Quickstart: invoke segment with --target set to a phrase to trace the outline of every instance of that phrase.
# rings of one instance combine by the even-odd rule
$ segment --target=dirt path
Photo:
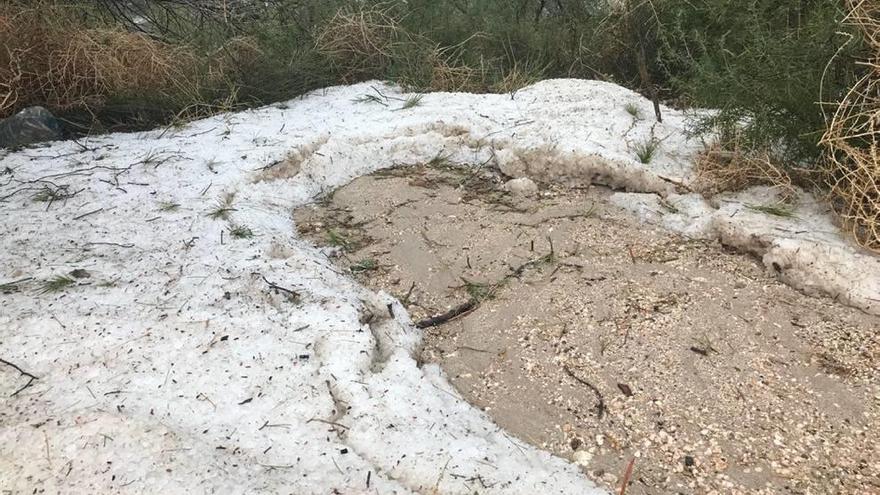
[[[415,321],[435,315],[470,300],[479,303],[476,309],[441,326],[426,329],[423,361],[440,363],[461,395],[487,412],[501,426],[526,441],[578,462],[590,475],[612,489],[628,461],[635,456],[635,473],[628,494],[688,493],[880,493],[880,320],[828,300],[807,297],[767,276],[755,261],[714,244],[688,240],[636,223],[606,203],[603,189],[543,191],[535,200],[504,193],[499,179],[486,172],[472,173],[436,164],[424,167],[391,170],[358,179],[316,206],[296,211],[297,226],[318,244],[337,247],[339,263],[372,288],[388,290],[406,303]]]

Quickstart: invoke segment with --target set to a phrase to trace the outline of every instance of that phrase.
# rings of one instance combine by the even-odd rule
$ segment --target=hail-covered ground
[[[507,176],[569,185],[602,184],[622,190],[611,199],[644,220],[695,237],[714,238],[757,255],[785,282],[812,294],[826,294],[871,313],[880,314],[880,260],[855,248],[839,233],[822,205],[804,194],[793,216],[769,216],[764,207],[776,204],[773,190],[756,189],[707,201],[687,190],[693,178],[692,159],[704,144],[687,136],[687,116],[665,107],[663,124],[655,122],[651,103],[621,87],[594,81],[556,80],[542,82],[511,95],[429,94],[418,99],[378,82],[327,89],[281,105],[209,118],[186,126],[133,134],[115,134],[6,153],[0,159],[0,490],[22,493],[42,490],[70,492],[377,493],[602,493],[579,468],[512,438],[456,393],[438,367],[417,362],[421,336],[397,299],[369,291],[333,265],[323,251],[297,236],[291,210],[319,199],[355,178],[385,167],[442,161],[475,167],[495,167]]]

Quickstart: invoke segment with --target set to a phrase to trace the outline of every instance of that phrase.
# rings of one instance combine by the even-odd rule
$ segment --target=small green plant
[[[408,96],[405,100],[400,110],[404,110],[412,108],[421,105],[422,100],[424,96],[423,94],[416,94]]]
[[[752,210],[775,216],[786,218],[791,218],[796,217],[790,207],[778,205],[757,205],[747,204],[746,207]]]
[[[180,204],[168,201],[163,201],[158,203],[158,207],[159,211],[166,212],[170,212],[178,210],[180,206]]]
[[[253,231],[249,227],[242,225],[233,225],[229,230],[230,234],[233,238],[242,239],[252,238],[254,235]]]
[[[634,119],[638,120],[642,118],[640,108],[634,103],[630,102],[625,105],[624,108],[628,114],[630,114]]]
[[[40,294],[59,292],[74,284],[75,280],[69,276],[59,275],[40,283]]]
[[[228,220],[231,213],[237,210],[233,206],[235,193],[226,193],[218,200],[215,207],[207,213],[207,216],[213,219],[221,219]]]
[[[444,167],[449,165],[450,163],[448,159],[451,155],[443,155],[441,151],[429,161],[426,164],[427,166],[432,167]]]
[[[145,165],[156,165],[160,164],[163,160],[161,158],[161,153],[154,150],[149,150],[143,157],[140,162]],[[172,123],[177,127],[183,127],[186,123],[177,119]]]
[[[334,229],[331,229],[326,233],[327,243],[332,246],[347,249],[350,244],[350,241],[346,235]]]
[[[479,302],[484,301],[493,297],[498,285],[492,284],[493,285],[473,282],[463,279],[464,283],[464,288],[472,301]]]
[[[635,152],[640,162],[644,164],[649,164],[653,159],[659,149],[659,143],[654,137],[643,141],[635,145]]]
[[[540,257],[535,260],[537,265],[552,265],[557,262],[557,258],[555,254],[551,252]]]
[[[375,95],[369,94],[365,94],[360,97],[354,99],[353,101],[357,103],[374,103],[379,104],[383,106],[388,106],[381,98]]]
[[[365,259],[351,265],[350,269],[352,273],[359,274],[377,270],[379,266],[378,262],[374,259]]]

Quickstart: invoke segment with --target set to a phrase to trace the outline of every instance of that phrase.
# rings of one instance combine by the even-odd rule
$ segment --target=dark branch
[[[23,386],[10,395],[10,397],[14,397],[24,390],[31,386],[38,378],[38,377],[24,370],[15,364],[4,359],[0,358],[0,364],[4,364],[18,371],[21,375],[29,378],[28,382]]]
[[[477,302],[472,299],[455,307],[446,312],[439,315],[422,320],[416,323],[416,327],[420,329],[428,328],[440,325],[469,312],[477,306]]]

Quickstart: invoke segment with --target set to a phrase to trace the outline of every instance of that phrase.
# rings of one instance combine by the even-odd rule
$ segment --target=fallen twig
[[[410,298],[415,287],[415,282],[412,282],[411,285],[402,302],[403,307],[408,307],[410,300]]]
[[[294,425],[288,424],[271,424],[267,421],[265,421],[263,425],[259,428],[258,427],[258,431],[260,431],[266,428],[289,428],[293,426]]]
[[[483,353],[491,353],[492,351],[476,348],[469,346],[460,346],[455,350],[469,350],[474,352]]]
[[[453,308],[439,315],[422,320],[416,323],[416,327],[420,329],[428,328],[440,325],[452,320],[469,312],[476,308],[478,302],[472,299]]]
[[[333,421],[321,419],[319,418],[311,418],[305,423],[310,423],[314,421],[326,424],[333,426],[340,427],[345,429],[349,429],[351,428],[347,426]]]
[[[98,213],[104,210],[103,206],[102,208],[97,209],[78,216],[73,218],[73,220],[79,220],[88,216],[94,214]]]
[[[595,407],[598,419],[602,419],[604,415],[606,408],[603,396],[596,386],[579,377],[565,364],[562,369],[572,378],[581,384],[589,388],[595,395],[598,402]]]
[[[89,242],[84,244],[86,246],[99,245],[103,245],[119,247],[124,248],[132,248],[136,245],[132,244],[123,244],[111,242]]]
[[[295,302],[300,300],[300,294],[293,290],[286,288],[274,283],[269,281],[264,275],[260,275],[263,281],[268,285],[270,289],[275,291],[276,293],[281,292],[287,295],[291,300]]]
[[[4,359],[0,358],[0,363],[4,364],[14,369],[19,372],[21,376],[24,376],[29,378],[28,382],[23,386],[14,392],[12,393],[10,397],[14,397],[24,390],[31,386],[34,381],[38,379],[38,377],[24,370],[15,364]]]

